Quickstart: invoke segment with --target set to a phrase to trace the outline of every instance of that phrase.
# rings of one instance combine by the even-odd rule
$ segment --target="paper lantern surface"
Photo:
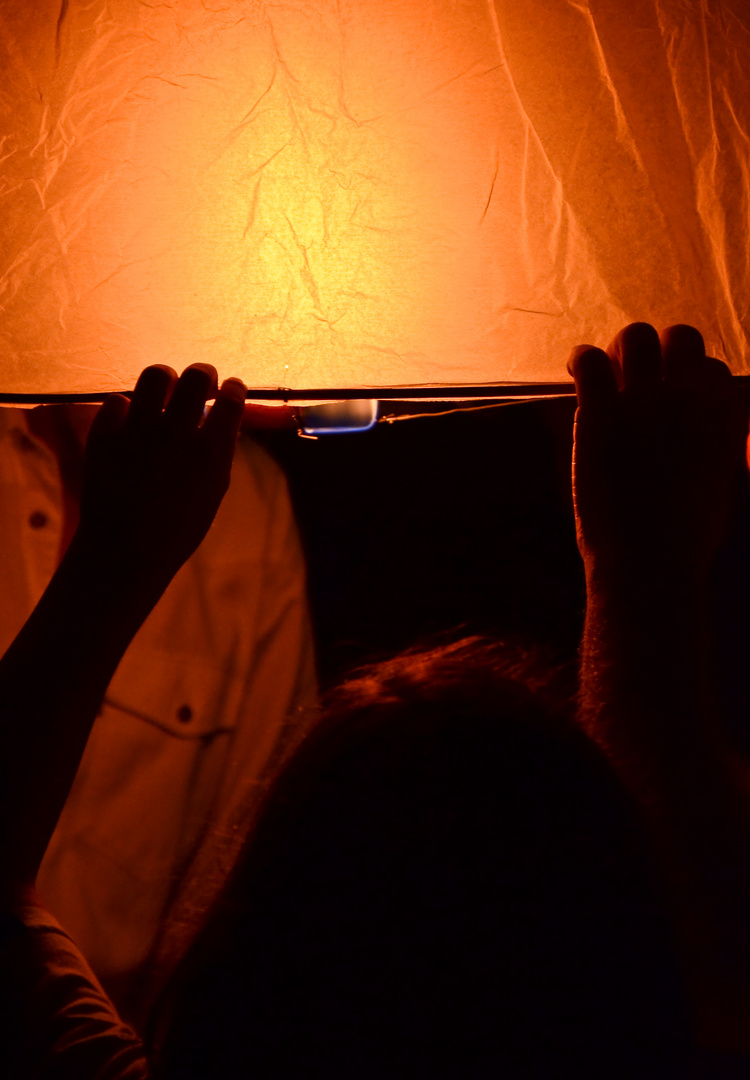
[[[79,392],[131,387],[144,364],[207,361],[257,387],[370,386],[564,380],[567,351],[581,340],[602,343],[626,321],[693,322],[737,373],[750,370],[748,225],[750,181],[750,8],[744,0],[449,0],[301,0],[280,6],[255,0],[182,0],[152,5],[130,0],[6,0],[0,8],[0,222],[0,392]]]

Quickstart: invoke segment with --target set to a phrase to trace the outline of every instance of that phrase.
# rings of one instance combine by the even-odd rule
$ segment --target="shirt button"
[[[29,525],[34,529],[40,529],[45,527],[48,522],[48,517],[43,511],[37,510],[32,513],[29,518]]]
[[[186,704],[180,707],[177,711],[177,718],[182,723],[188,723],[192,718],[193,713],[191,707]]]

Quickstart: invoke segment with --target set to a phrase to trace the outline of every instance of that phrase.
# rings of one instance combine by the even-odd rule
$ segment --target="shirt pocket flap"
[[[118,668],[105,694],[104,704],[159,728],[174,736],[185,739],[202,738],[234,730],[244,690],[241,680],[217,664],[194,656],[182,657],[161,649],[149,649],[147,654],[131,647]]]

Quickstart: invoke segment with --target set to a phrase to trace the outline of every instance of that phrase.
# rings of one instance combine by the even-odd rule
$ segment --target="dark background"
[[[300,439],[294,432],[265,434],[262,441],[286,471],[308,561],[309,586],[322,683],[326,686],[356,665],[386,656],[446,632],[477,633],[541,644],[552,662],[574,662],[581,632],[584,597],[582,568],[576,547],[570,488],[570,461],[574,399],[458,411],[378,423],[371,431]]]
[[[352,668],[445,635],[484,634],[540,648],[542,662],[560,667],[559,690],[573,694],[585,599],[583,571],[576,545],[569,477],[575,400],[569,398],[460,411],[378,423],[370,432],[301,438],[293,431],[265,433],[261,440],[286,471],[308,562],[309,589],[322,687],[329,686]],[[714,569],[712,607],[716,684],[725,721],[736,746],[750,756],[750,479],[746,470],[738,479],[732,526]]]

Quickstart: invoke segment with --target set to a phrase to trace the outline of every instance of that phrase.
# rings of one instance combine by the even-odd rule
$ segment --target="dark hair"
[[[664,1077],[682,1075],[685,1022],[681,995],[635,812],[600,753],[562,712],[545,701],[544,686],[525,661],[498,645],[472,639],[428,652],[409,653],[360,674],[329,697],[323,716],[273,783],[233,880],[185,971],[160,1066],[167,1077],[319,1078],[448,1077]]]

